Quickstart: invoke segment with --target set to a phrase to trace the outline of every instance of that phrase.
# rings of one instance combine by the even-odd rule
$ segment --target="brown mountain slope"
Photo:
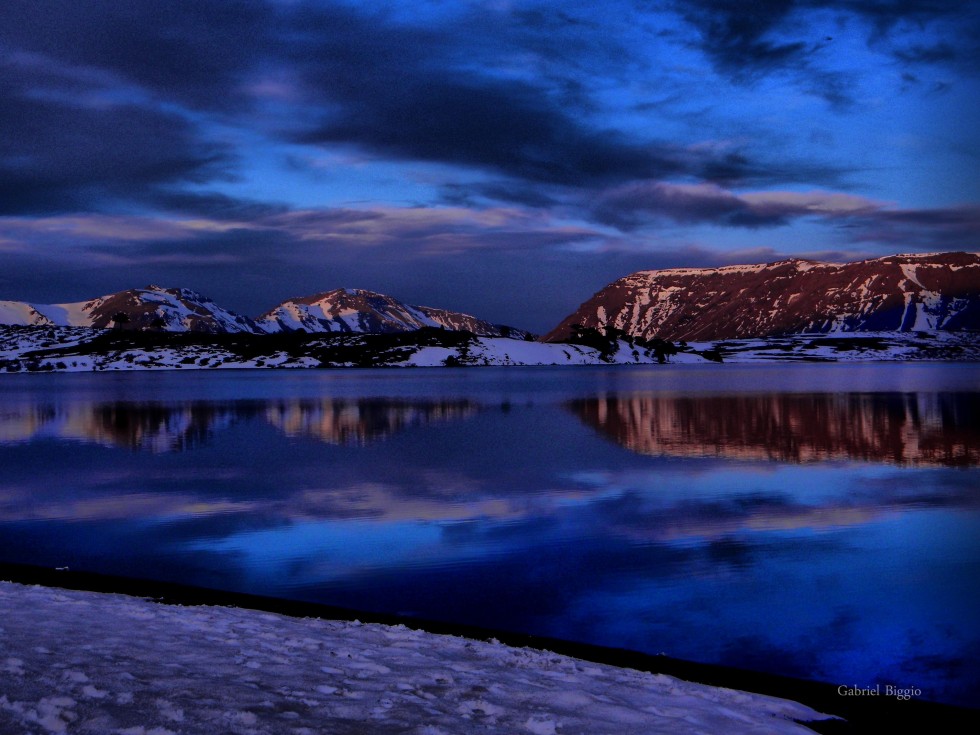
[[[636,337],[681,340],[704,340],[767,336],[780,334],[872,331],[980,330],[980,255],[966,252],[922,255],[898,255],[846,264],[823,263],[795,259],[760,265],[742,265],[708,269],[676,269],[637,272],[606,286],[543,338],[547,341],[560,341],[570,336],[573,325],[598,328],[614,327]]]

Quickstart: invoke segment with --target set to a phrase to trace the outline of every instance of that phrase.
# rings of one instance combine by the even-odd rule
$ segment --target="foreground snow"
[[[117,733],[121,735],[165,735],[175,733],[417,733],[421,735],[481,732],[548,734],[588,733],[811,733],[791,720],[816,720],[822,716],[796,702],[685,682],[673,678],[596,664],[549,653],[380,625],[293,618],[234,608],[168,606],[125,596],[32,587],[0,582],[0,732],[47,733]]]

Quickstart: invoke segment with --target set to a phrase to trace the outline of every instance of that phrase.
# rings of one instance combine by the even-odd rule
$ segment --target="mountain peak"
[[[409,305],[393,297],[365,289],[341,288],[308,296],[288,299],[256,319],[258,326],[268,332],[293,331],[322,332],[385,333],[410,331],[426,327],[468,331],[485,336],[501,336],[505,331],[516,336],[525,336],[525,332],[495,325],[470,315],[432,307]]]
[[[8,305],[0,315],[5,323],[32,325],[77,326],[144,331],[190,331],[211,333],[232,332],[246,332],[255,333],[259,331],[252,320],[219,307],[210,299],[190,289],[178,288],[166,288],[152,284],[146,287],[129,289],[82,302],[54,304],[25,304],[21,302],[2,302]]]

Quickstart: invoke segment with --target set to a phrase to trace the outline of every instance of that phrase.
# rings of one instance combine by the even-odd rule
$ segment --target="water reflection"
[[[332,399],[281,401],[269,404],[264,411],[265,419],[289,436],[309,436],[331,444],[348,445],[363,445],[369,441],[381,439],[401,430],[438,421],[448,421],[462,419],[472,415],[479,409],[477,404],[468,400],[442,401],[412,401],[393,399],[372,398],[336,400]]]
[[[703,457],[807,463],[835,460],[855,460],[905,465],[972,466],[980,465],[980,393],[851,394],[794,394],[687,396],[641,394],[602,396],[568,401],[565,406],[583,422],[631,451],[652,456]],[[0,444],[47,438],[67,439],[157,453],[183,451],[202,447],[219,432],[241,421],[264,420],[289,437],[305,437],[340,446],[360,446],[433,423],[446,423],[468,419],[487,407],[472,399],[325,398],[264,401],[115,402],[7,406],[0,415]]]
[[[785,394],[621,391],[606,378],[635,373],[599,373],[594,388],[534,399],[516,371],[489,385],[447,390],[438,373],[406,373],[396,399],[376,395],[392,386],[371,384],[367,394],[313,397],[310,385],[284,389],[279,375],[254,376],[249,400],[119,400],[121,393],[87,384],[85,395],[0,398],[0,559],[183,582],[554,636],[861,686],[887,682],[929,690],[928,698],[969,703],[978,684],[980,594],[970,581],[980,576],[977,393]],[[151,394],[158,376],[131,376],[126,390]],[[449,371],[459,381],[493,373]],[[214,392],[232,391],[215,376]],[[594,373],[572,371],[576,381]]]
[[[63,439],[89,442],[108,447],[119,447],[156,453],[184,451],[202,446],[210,439],[214,432],[254,413],[255,407],[248,404],[219,404],[203,401],[174,404],[142,403],[75,403],[52,405],[22,405],[5,408],[0,415],[0,443],[14,443],[42,439]]]
[[[974,393],[920,393],[912,394],[783,394],[689,397],[655,396],[608,396],[570,401],[567,407],[584,422],[633,452],[656,456],[719,457],[750,460],[772,460],[795,463],[845,459],[915,465],[973,466],[980,463],[980,397]]]
[[[4,408],[0,416],[0,443],[17,443],[47,438],[72,440],[157,453],[186,451],[203,446],[218,432],[238,422],[261,418],[290,437],[305,436],[336,445],[364,445],[404,430],[434,422],[464,419],[480,410],[478,404],[468,400],[411,400],[371,398],[367,399],[320,399],[316,400],[153,403],[149,402],[73,403],[54,405],[21,405]]]

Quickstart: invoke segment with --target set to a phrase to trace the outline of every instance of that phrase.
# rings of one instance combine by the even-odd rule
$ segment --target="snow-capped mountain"
[[[170,289],[151,285],[144,288],[130,289],[87,301],[47,305],[10,301],[0,301],[0,323],[30,326],[61,326],[107,328],[112,327],[128,330],[146,330],[180,332],[187,331],[211,333],[245,332],[252,333],[260,332],[251,319],[236,314],[217,305],[210,299],[190,289]]]
[[[408,305],[390,296],[362,289],[336,289],[310,296],[286,300],[256,320],[260,328],[270,333],[285,331],[371,333],[387,333],[411,331],[425,327],[443,328],[456,331],[469,331],[482,336],[501,336],[506,333],[519,338],[525,335],[524,331],[496,325],[466,314],[430,307]]]
[[[573,325],[597,328],[615,327],[634,337],[691,340],[732,339],[787,334],[868,331],[938,331],[980,330],[980,253],[943,253],[922,255],[898,255],[851,263],[837,264],[795,259],[766,264],[697,269],[674,269],[637,272],[616,281],[599,291],[543,338],[548,341],[559,341],[571,335]]]
[[[316,333],[388,333],[412,331],[426,327],[472,332],[480,336],[530,338],[526,331],[489,322],[470,315],[439,308],[408,305],[390,296],[360,289],[337,289],[311,296],[286,300],[256,320],[236,314],[215,304],[212,300],[188,289],[167,289],[152,285],[145,288],[132,289],[82,302],[54,304],[40,304],[12,301],[0,301],[0,324],[27,326],[111,327],[139,331],[187,331],[217,333],[244,332],[258,334],[302,331]]]

